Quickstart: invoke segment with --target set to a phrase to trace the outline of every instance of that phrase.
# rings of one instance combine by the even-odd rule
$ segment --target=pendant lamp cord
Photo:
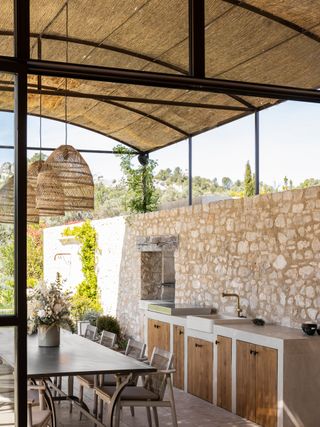
[[[65,145],[67,145],[68,135],[67,119],[68,113],[68,109],[67,92],[68,88],[67,77],[65,80]],[[65,28],[66,34],[66,63],[70,62],[69,61],[69,54],[68,50],[69,46],[68,38],[69,34],[68,31],[69,13],[68,0],[66,2],[66,30]]]
[[[40,117],[39,128],[39,132],[40,152],[40,163],[41,165],[42,155],[42,92],[41,79],[41,75],[40,78],[40,104],[39,109]]]

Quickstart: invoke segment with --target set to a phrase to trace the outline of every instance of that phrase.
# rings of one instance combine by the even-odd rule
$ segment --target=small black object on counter
[[[263,319],[259,318],[256,318],[252,320],[253,323],[258,326],[263,326],[265,325],[265,321]]]
[[[303,323],[301,326],[302,329],[304,333],[311,336],[312,335],[314,335],[317,329],[317,324],[313,323]],[[320,334],[319,331],[318,333]]]

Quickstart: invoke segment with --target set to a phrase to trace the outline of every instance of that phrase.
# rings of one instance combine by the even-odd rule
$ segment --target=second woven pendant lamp
[[[48,157],[46,164],[52,168],[56,173],[60,181],[63,190],[64,198],[64,207],[65,211],[84,210],[90,210],[94,208],[94,185],[92,175],[88,165],[79,152],[75,148],[70,145],[61,145]]]

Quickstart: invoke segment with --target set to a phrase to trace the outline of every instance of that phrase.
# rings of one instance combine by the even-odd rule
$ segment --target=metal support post
[[[191,207],[192,203],[192,139],[191,135],[188,139],[188,177],[189,193],[188,191],[189,199],[189,204]]]
[[[260,184],[259,186],[260,180],[260,170],[259,145],[260,141],[259,140],[260,135],[259,120],[259,111],[256,111],[255,114],[255,194],[257,195],[259,194],[259,190]]]

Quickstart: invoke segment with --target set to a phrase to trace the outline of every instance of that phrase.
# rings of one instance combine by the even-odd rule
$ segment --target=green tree
[[[31,158],[28,158],[28,163],[33,163],[31,162],[39,161],[40,159],[40,151],[39,153],[35,153]],[[48,156],[43,153],[41,153],[41,160],[45,161],[46,159],[47,161]]]
[[[114,148],[114,151],[120,159],[120,165],[128,189],[125,201],[126,210],[133,213],[141,213],[153,211],[157,209],[159,198],[159,193],[154,184],[154,170],[157,165],[157,162],[153,160],[149,160],[144,164],[140,164],[136,167],[133,166],[132,159],[134,151],[130,151],[122,146],[119,145]]]
[[[228,177],[223,177],[222,180],[222,185],[225,190],[230,190],[230,189],[232,185],[232,180]]]
[[[305,179],[302,183],[299,184],[298,188],[307,188],[311,186],[320,185],[320,180],[313,178],[307,178],[309,179]]]
[[[253,196],[255,193],[255,186],[254,179],[252,174],[250,165],[249,161],[247,161],[245,170],[244,187],[244,195],[248,197]]]
[[[81,243],[80,256],[82,264],[82,271],[85,279],[77,286],[76,291],[73,297],[73,313],[75,317],[80,318],[88,311],[93,311],[101,312],[102,308],[100,300],[100,293],[98,288],[98,284],[96,270],[96,256],[98,251],[97,238],[97,234],[95,229],[87,219],[82,225],[71,228],[66,228],[63,234],[66,236],[73,236]]]
[[[35,224],[29,224],[27,232],[27,287],[31,288],[40,282],[43,278],[43,229],[41,225]]]
[[[286,175],[283,180],[282,190],[285,191],[289,189],[289,181]]]

